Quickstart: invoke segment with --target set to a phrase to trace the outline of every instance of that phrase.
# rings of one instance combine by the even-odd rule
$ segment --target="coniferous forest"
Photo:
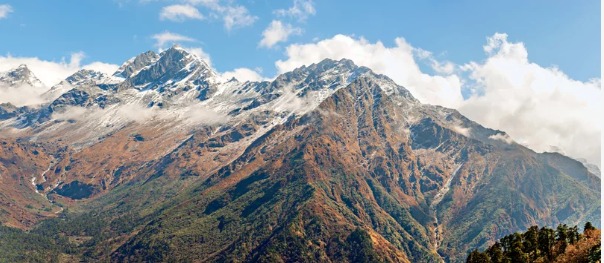
[[[600,230],[595,228],[590,222],[587,221],[581,234],[578,226],[569,227],[565,224],[561,224],[555,229],[544,227],[533,226],[523,233],[515,233],[505,236],[485,250],[481,252],[477,250],[472,251],[468,256],[466,262],[469,263],[501,263],[508,262],[512,263],[533,262],[600,262],[601,254],[601,249]]]

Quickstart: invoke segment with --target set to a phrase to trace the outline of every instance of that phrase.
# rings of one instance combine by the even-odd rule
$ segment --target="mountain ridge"
[[[20,201],[18,208],[29,204],[32,208],[0,214],[3,223],[56,235],[91,237],[90,242],[80,245],[74,255],[89,260],[133,261],[142,260],[177,260],[310,261],[351,261],[362,256],[384,261],[459,261],[472,249],[483,246],[501,236],[534,224],[575,223],[586,220],[599,223],[599,178],[581,164],[563,156],[542,155],[514,142],[505,132],[486,128],[451,109],[419,103],[406,88],[349,60],[325,60],[287,72],[270,81],[243,82],[221,79],[203,60],[176,46],[159,54],[147,51],[126,62],[111,76],[79,70],[54,90],[65,92],[40,107],[12,107],[0,104],[0,132],[3,142],[23,149],[23,154],[0,160],[0,171],[14,176],[4,184],[21,186],[18,191],[7,189],[8,197],[29,192],[37,202]],[[79,221],[92,216],[101,229],[69,230]],[[14,163],[31,170],[30,174],[21,173]],[[303,244],[308,244],[322,252],[313,254]],[[17,222],[24,213],[34,220]],[[496,222],[486,225],[491,215],[498,215]],[[51,218],[58,215],[66,219],[61,222]],[[34,156],[46,156],[33,163]],[[98,249],[111,246],[110,252]],[[123,223],[125,217],[134,223]]]

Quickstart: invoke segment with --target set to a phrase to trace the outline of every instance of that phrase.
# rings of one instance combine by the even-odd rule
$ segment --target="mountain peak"
[[[21,65],[6,72],[0,74],[0,83],[1,83],[7,86],[14,87],[25,85],[36,87],[40,87],[44,86],[42,83],[25,64],[21,64]]]
[[[128,78],[134,75],[144,68],[156,62],[160,57],[158,54],[152,51],[147,51],[142,53],[135,57],[130,59],[123,64],[113,75],[114,77]]]
[[[128,75],[129,82],[140,89],[153,89],[159,87],[173,87],[187,85],[193,83],[209,82],[213,81],[218,74],[196,53],[175,45],[168,49],[161,52],[159,55],[153,56],[153,59],[147,59],[148,64],[138,68],[140,69]]]

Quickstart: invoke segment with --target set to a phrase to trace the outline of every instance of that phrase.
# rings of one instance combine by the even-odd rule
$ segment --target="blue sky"
[[[506,131],[508,135],[495,138],[507,142],[513,140],[539,152],[554,151],[599,164],[601,159],[602,104],[600,71],[601,45],[600,1],[519,0],[499,1],[468,0],[450,1],[425,0],[416,1],[254,0],[108,0],[104,1],[64,0],[0,0],[0,72],[25,63],[49,87],[84,67],[110,73],[126,60],[147,50],[159,50],[175,43],[208,60],[224,80],[234,76],[241,81],[269,79],[280,73],[327,58],[337,59],[346,58],[388,76],[407,89],[423,103],[436,104],[456,109],[469,118],[487,127]],[[459,133],[472,132],[460,126]],[[0,96],[0,102],[11,102]]]
[[[304,20],[276,14],[275,10],[292,8],[293,1],[256,0],[223,1],[222,5],[242,6],[255,18],[252,24],[226,29],[220,17],[210,17],[213,11],[202,5],[195,5],[200,14],[207,17],[203,20],[189,19],[179,22],[159,18],[161,10],[168,5],[181,4],[187,1],[161,1],[117,0],[95,1],[64,0],[60,1],[39,0],[0,1],[12,7],[12,11],[0,22],[0,32],[3,36],[0,51],[1,55],[36,57],[47,60],[58,60],[80,50],[86,54],[84,61],[100,61],[117,64],[143,51],[157,49],[153,35],[167,31],[196,39],[188,46],[199,46],[212,57],[214,67],[223,72],[239,67],[262,68],[264,75],[271,76],[276,72],[274,61],[284,58],[284,49],[291,43],[306,43],[340,34],[362,37],[372,42],[380,40],[386,45],[391,45],[396,37],[403,37],[412,45],[432,52],[438,57],[458,64],[484,59],[483,47],[486,38],[497,32],[508,33],[510,41],[523,41],[530,53],[530,60],[544,66],[557,66],[573,79],[586,80],[600,76],[600,1],[435,1],[347,1],[317,0],[312,3],[315,11]],[[299,28],[302,32],[291,36],[286,42],[280,42],[270,48],[258,47],[264,29],[275,19]]]

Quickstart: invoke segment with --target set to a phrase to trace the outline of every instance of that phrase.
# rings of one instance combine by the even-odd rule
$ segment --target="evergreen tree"
[[[568,244],[568,226],[565,224],[561,224],[557,226],[556,235],[556,241],[558,241],[560,246],[559,247],[559,251],[556,252],[559,254],[564,253]]]
[[[501,245],[499,242],[496,242],[495,244],[490,247],[487,251],[487,253],[493,263],[501,263],[505,262],[505,259]]]
[[[567,233],[568,239],[568,240],[570,244],[574,244],[579,241],[580,237],[580,235],[578,231],[578,226],[574,226],[570,228],[569,229]]]
[[[476,250],[473,250],[469,255],[466,261],[466,263],[490,263],[491,261],[489,257],[486,253],[482,253]]]
[[[588,262],[591,263],[593,263],[600,262],[601,258],[601,244],[599,243],[593,247],[589,250],[588,258]]]
[[[531,226],[523,235],[522,233],[523,243],[523,249],[524,253],[528,254],[529,257],[531,261],[535,261],[539,256],[539,251],[538,247],[539,243],[539,230],[538,226]]]
[[[553,251],[552,251],[555,244],[555,233],[553,229],[550,229],[546,227],[542,227],[539,232],[539,244],[538,246],[541,253],[542,254],[546,256],[549,261],[553,260]]]
[[[585,232],[589,230],[595,230],[595,228],[592,224],[591,222],[586,222],[584,226],[584,232]]]
[[[555,230],[545,227],[540,229],[536,226],[532,226],[525,233],[516,233],[508,235],[502,238],[483,252],[475,250],[469,254],[466,262],[522,263],[527,262],[600,262],[601,257],[600,238],[600,232],[589,223],[584,226],[585,232],[582,236],[578,231],[578,226],[569,227],[564,224],[560,224]],[[567,250],[569,244],[573,245],[572,248]]]

